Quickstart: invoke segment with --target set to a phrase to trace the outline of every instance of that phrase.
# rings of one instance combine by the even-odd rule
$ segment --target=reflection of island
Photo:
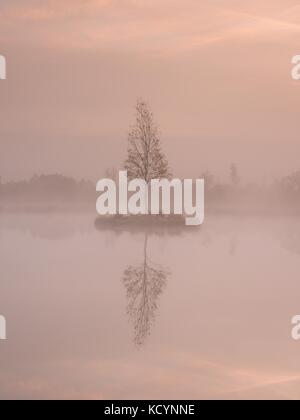
[[[5,213],[0,216],[0,235],[3,230],[9,230],[24,233],[28,233],[36,238],[51,240],[58,240],[70,239],[79,235],[88,234],[93,232],[93,226],[91,222],[92,214],[88,212],[48,212],[44,211],[39,213],[12,213]]]
[[[144,233],[148,235],[153,235],[162,236],[167,235],[178,236],[188,232],[192,232],[194,233],[201,229],[202,226],[186,226],[185,221],[183,216],[173,215],[135,215],[127,216],[118,215],[114,216],[99,216],[95,221],[95,228],[100,231],[110,231],[119,234],[124,233],[137,234]]]
[[[168,271],[163,268],[158,266],[149,260],[147,253],[148,237],[146,233],[145,237],[144,252],[144,260],[140,265],[134,266],[130,266],[125,270],[123,280],[127,292],[128,304],[127,311],[134,325],[134,340],[137,345],[142,345],[147,337],[150,333],[150,330],[155,318],[155,313],[157,309],[159,296],[161,295],[167,283]]]

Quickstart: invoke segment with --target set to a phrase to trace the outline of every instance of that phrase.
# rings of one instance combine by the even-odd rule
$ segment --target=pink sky
[[[300,3],[293,0],[201,0],[156,0],[152,1],[122,0],[28,0],[24,2],[9,0],[0,4],[0,54],[5,54],[8,62],[8,80],[0,84],[1,125],[0,130],[0,158],[1,176],[5,179],[17,179],[43,172],[60,172],[65,174],[96,179],[101,177],[106,167],[120,165],[124,158],[128,127],[134,120],[133,108],[137,97],[143,96],[151,105],[160,126],[165,149],[175,174],[197,176],[207,168],[222,177],[227,176],[228,168],[232,161],[237,163],[244,179],[270,179],[300,168],[298,160],[299,136],[300,82],[293,81],[290,76],[292,55],[300,54]]]

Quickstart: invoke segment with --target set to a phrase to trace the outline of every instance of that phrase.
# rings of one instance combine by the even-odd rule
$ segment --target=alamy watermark
[[[300,340],[300,315],[297,315],[293,317],[292,322],[293,327],[292,330],[292,338],[297,341]]]
[[[7,336],[6,338],[6,320],[4,316],[0,315],[0,340],[6,340]]]
[[[0,55],[0,80],[6,80],[6,58],[2,55]]]
[[[292,79],[297,81],[300,80],[300,55],[294,55],[292,59],[292,64],[293,66],[291,74],[292,75]]]
[[[5,80],[6,78],[6,60],[4,56],[2,55],[0,55],[0,80]],[[4,316],[0,315],[0,340],[6,340],[6,320]]]
[[[102,192],[97,201],[96,208],[99,215],[114,215],[118,214],[123,215],[157,215],[161,214],[166,215],[184,215],[186,225],[191,226],[201,225],[204,220],[204,179],[198,179],[194,181],[190,179],[181,180],[177,179],[170,180],[166,179],[153,179],[148,183],[143,179],[134,179],[129,182],[127,171],[119,171],[119,189],[114,179],[101,179],[97,184],[97,192]]]

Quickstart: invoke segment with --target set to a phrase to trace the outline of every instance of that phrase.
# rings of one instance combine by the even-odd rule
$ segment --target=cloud
[[[229,0],[225,3],[219,0],[202,1],[188,0],[184,2],[177,0],[154,0],[150,2],[143,0],[48,0],[42,3],[35,0],[29,0],[25,3],[11,0],[8,4],[0,6],[0,18],[2,39],[8,42],[37,44],[50,47],[111,49],[162,52],[177,52],[188,51],[208,45],[234,39],[255,39],[255,37],[271,38],[275,36],[298,34],[300,30],[299,21],[295,16],[300,17],[299,7],[292,0],[264,2],[263,8],[258,1],[240,3],[235,0]]]
[[[42,3],[36,0],[27,0],[26,4],[17,0],[12,0],[8,3],[0,5],[0,17],[11,20],[53,20],[61,18],[67,18],[79,16],[83,13],[84,14],[89,10],[91,11],[96,8],[98,8],[110,3],[109,0],[65,0],[61,1],[55,0],[47,0]]]

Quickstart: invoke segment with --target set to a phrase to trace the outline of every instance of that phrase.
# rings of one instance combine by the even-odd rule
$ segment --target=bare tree
[[[143,344],[145,340],[150,333],[150,330],[155,318],[155,313],[157,309],[159,296],[161,295],[166,285],[169,272],[163,268],[149,261],[147,254],[148,235],[145,236],[144,253],[144,262],[137,266],[130,266],[125,270],[123,280],[127,293],[127,297],[129,301],[127,311],[134,325],[134,343],[139,346]]]
[[[142,178],[148,183],[153,179],[169,178],[170,176],[168,164],[166,157],[162,152],[158,129],[154,121],[153,115],[147,103],[142,100],[138,100],[136,107],[136,122],[129,132],[128,141],[128,155],[125,164],[125,169],[127,170],[129,179]]]

